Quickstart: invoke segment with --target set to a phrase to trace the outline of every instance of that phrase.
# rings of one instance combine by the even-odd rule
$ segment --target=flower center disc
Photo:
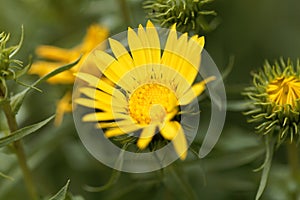
[[[284,77],[278,78],[273,81],[269,84],[267,88],[267,92],[269,97],[269,100],[277,104],[278,105],[284,105],[288,104],[292,106],[296,106],[296,100],[300,98],[300,80],[295,77],[291,76],[286,78]]]
[[[131,95],[129,99],[129,112],[131,117],[139,124],[144,125],[149,124],[152,122],[164,122],[166,115],[171,112],[173,108],[177,105],[177,99],[173,91],[163,85],[151,83],[149,84],[145,84],[137,88]]]

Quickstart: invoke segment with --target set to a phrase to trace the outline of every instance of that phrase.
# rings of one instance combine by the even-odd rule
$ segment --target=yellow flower
[[[299,141],[300,137],[299,136],[300,125],[299,121],[300,107],[300,67],[299,60],[295,66],[288,58],[287,62],[280,58],[280,62],[276,62],[271,66],[267,61],[263,68],[257,73],[253,74],[253,86],[246,89],[245,95],[247,95],[253,101],[252,108],[246,114],[251,116],[248,122],[255,122],[259,124],[256,127],[257,131],[264,135],[269,134],[275,134],[278,139],[277,144],[279,145],[288,138],[291,142],[294,140]]]
[[[105,134],[108,138],[137,133],[138,137],[136,144],[138,148],[142,150],[149,146],[155,135],[158,134],[168,141],[172,141],[176,152],[181,159],[185,159],[187,155],[187,141],[182,127],[178,119],[181,107],[189,104],[204,91],[206,83],[214,79],[214,77],[210,77],[200,82],[193,84],[198,74],[201,59],[200,55],[204,45],[204,37],[199,37],[196,35],[188,39],[187,33],[177,36],[175,25],[170,30],[164,49],[161,49],[161,42],[157,30],[149,20],[145,29],[140,24],[137,33],[129,27],[127,40],[128,38],[129,51],[118,41],[110,38],[108,39],[112,54],[109,54],[101,50],[94,50],[87,59],[90,62],[94,62],[97,67],[108,80],[100,78],[92,74],[84,72],[77,73],[77,77],[89,85],[80,87],[79,91],[83,96],[75,99],[74,102],[86,107],[93,108],[95,112],[89,113],[83,116],[82,120],[86,122],[96,122],[98,128],[105,129]]]
[[[81,44],[71,49],[65,49],[53,46],[49,46],[45,45],[39,46],[36,50],[36,54],[41,58],[48,61],[38,61],[34,62],[29,71],[30,74],[36,74],[40,76],[43,76],[54,70],[59,67],[73,62],[82,56],[78,64],[70,69],[58,74],[55,76],[48,79],[47,81],[52,84],[63,84],[72,85],[75,79],[74,74],[79,69],[82,64],[86,59],[87,55],[98,45],[105,40],[108,36],[108,30],[105,28],[96,24],[92,24],[88,29],[86,35],[83,40]],[[72,112],[71,96],[68,91],[67,93],[58,103],[56,112],[57,116],[55,122],[56,125],[59,125],[65,112]]]

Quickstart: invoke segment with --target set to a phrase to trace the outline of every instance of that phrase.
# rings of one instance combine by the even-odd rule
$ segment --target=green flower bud
[[[204,31],[207,32],[213,30],[216,26],[216,21],[212,20],[216,17],[216,11],[206,10],[206,5],[212,2],[214,0],[149,0],[144,2],[144,7],[148,12],[148,16],[151,20],[159,23],[163,27],[169,28],[176,23],[176,29],[181,32],[190,32],[194,34],[202,35]]]

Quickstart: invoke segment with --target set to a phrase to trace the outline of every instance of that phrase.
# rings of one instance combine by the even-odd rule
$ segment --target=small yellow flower
[[[269,101],[273,102],[277,105],[283,106],[287,104],[292,106],[290,107],[295,107],[296,105],[296,100],[300,98],[300,82],[299,78],[293,75],[292,76],[284,77],[279,77],[269,83],[267,87],[267,92],[269,100]]]
[[[176,152],[181,159],[185,159],[187,155],[187,141],[182,127],[177,117],[180,116],[180,106],[184,106],[189,104],[204,91],[206,83],[214,79],[214,77],[210,77],[205,80],[193,84],[198,74],[198,70],[200,66],[201,54],[204,44],[204,37],[199,37],[196,35],[188,39],[187,33],[177,36],[175,25],[170,30],[164,49],[161,48],[161,42],[157,30],[149,20],[145,29],[140,24],[137,33],[129,27],[127,34],[128,46],[127,50],[119,41],[109,38],[108,40],[112,53],[110,54],[100,50],[96,50],[91,53],[87,60],[94,63],[101,72],[107,79],[100,78],[92,74],[84,72],[77,73],[77,77],[89,85],[78,88],[83,97],[76,98],[74,102],[83,106],[94,109],[94,112],[84,115],[82,120],[86,122],[96,122],[98,128],[104,129],[106,137],[110,138],[133,133],[138,133],[138,138],[136,145],[142,150],[149,146],[155,135],[158,134],[168,141],[172,141]]]
[[[296,66],[296,68],[290,60],[285,63],[281,58],[280,63],[276,62],[271,66],[267,61],[264,67],[259,72],[254,74],[253,82],[254,86],[247,88],[245,93],[254,103],[251,110],[245,114],[251,115],[250,122],[255,122],[260,124],[256,128],[262,135],[274,133],[278,136],[278,144],[281,144],[288,137],[292,142],[295,138],[299,140],[300,120],[299,122],[300,106],[300,66],[298,61]]]
[[[70,69],[58,74],[55,76],[48,79],[47,81],[52,84],[61,84],[72,85],[75,79],[74,74],[79,69],[82,64],[86,59],[87,55],[98,45],[105,40],[108,36],[108,30],[105,28],[96,24],[92,24],[88,29],[86,35],[83,40],[81,44],[71,49],[65,49],[53,46],[49,46],[45,45],[39,46],[36,50],[36,54],[41,58],[48,61],[37,61],[33,63],[29,71],[30,74],[36,74],[40,76],[43,76],[54,70],[59,67],[73,62],[77,60],[82,55],[81,59],[78,64]],[[55,122],[56,126],[60,124],[64,113],[72,111],[71,99],[71,95],[68,95],[69,91],[58,103],[56,112],[57,116]]]

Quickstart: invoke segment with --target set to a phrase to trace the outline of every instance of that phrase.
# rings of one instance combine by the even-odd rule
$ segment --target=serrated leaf
[[[16,131],[12,133],[12,134],[2,138],[0,138],[0,147],[6,146],[7,145],[24,137],[36,131],[45,125],[51,120],[54,118],[54,115],[38,123],[31,125],[27,126]]]
[[[70,180],[68,180],[65,186],[58,191],[58,193],[57,193],[52,197],[48,200],[66,200],[67,198],[67,193],[70,182]]]
[[[40,78],[24,90],[21,92],[11,97],[11,106],[14,113],[17,114],[22,104],[27,93],[32,89],[36,89],[35,87],[41,82],[50,78],[56,75],[57,74],[69,69],[76,65],[79,62],[80,58],[79,59],[72,63],[58,68],[54,70],[46,75]]]
[[[265,160],[263,164],[263,169],[261,177],[260,184],[258,190],[256,194],[255,200],[259,200],[262,195],[267,183],[268,178],[270,169],[271,167],[272,159],[273,155],[274,143],[272,139],[271,141],[269,135],[267,135],[266,138],[265,142],[266,146],[266,155]]]

